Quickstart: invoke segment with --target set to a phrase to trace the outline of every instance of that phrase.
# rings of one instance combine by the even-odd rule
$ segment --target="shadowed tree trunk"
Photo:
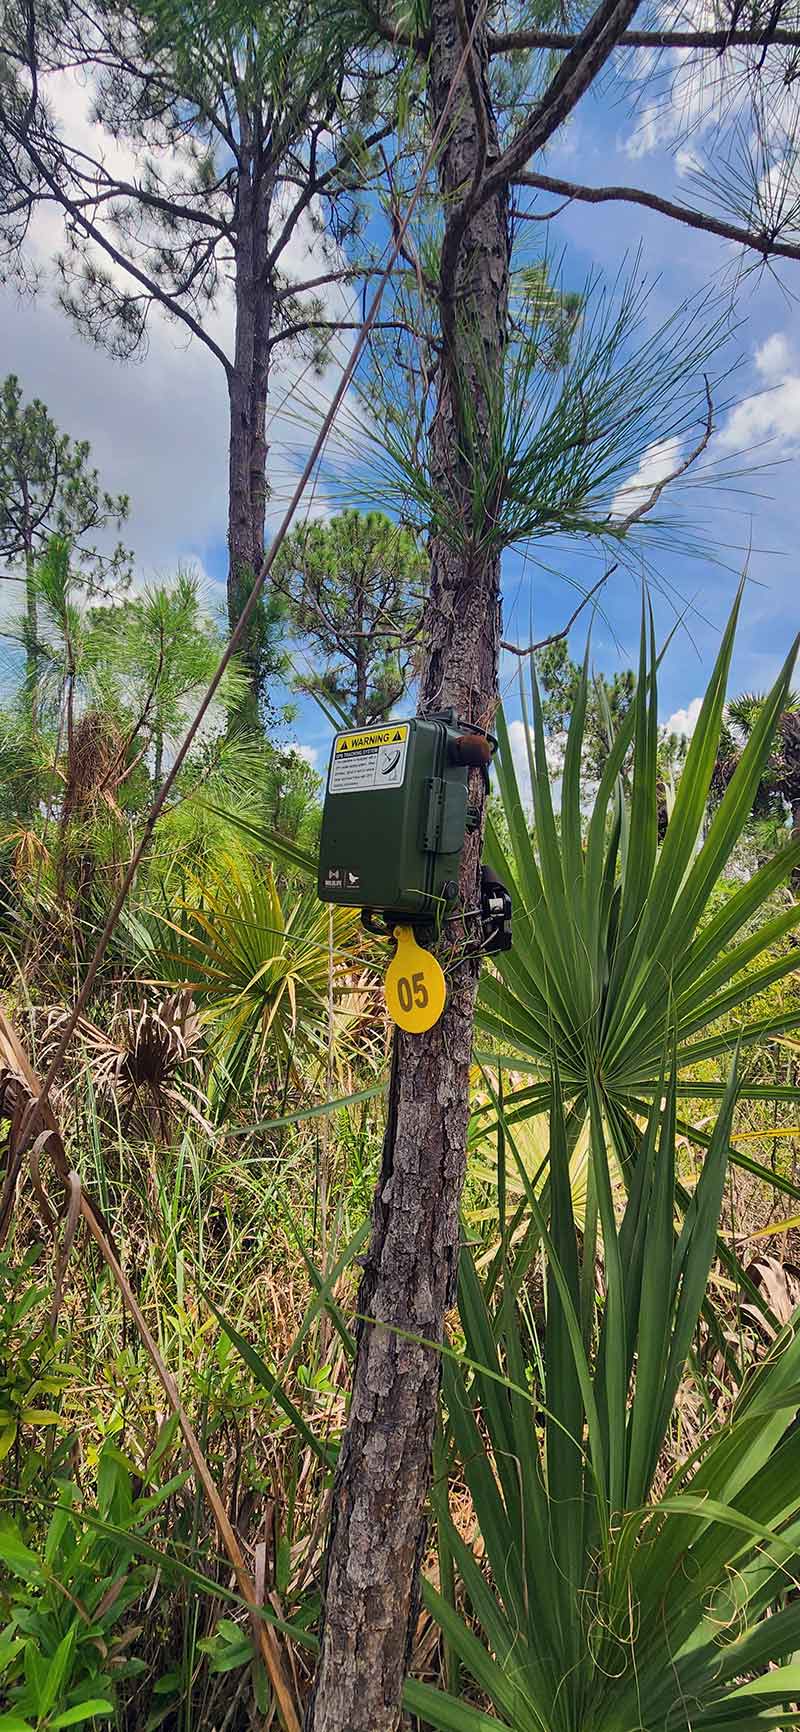
[[[358,1310],[380,1324],[360,1324],[352,1403],[334,1488],[320,1662],[306,1723],[311,1732],[392,1732],[398,1723],[400,1693],[414,1632],[440,1371],[440,1355],[394,1331],[441,1341],[446,1311],[454,1302],[468,1107],[468,1084],[478,964],[469,958],[449,974],[447,1004],[440,1022],[425,1036],[395,1035],[387,1129]],[[489,419],[484,384],[501,377],[506,339],[509,257],[508,205],[504,189],[467,221],[451,250],[445,238],[441,307],[444,359],[433,433],[433,459],[439,483],[466,525],[471,519],[472,484],[459,406],[461,393],[469,391],[480,437]],[[458,549],[441,535],[432,540],[430,591],[423,634],[426,647],[419,710],[423,715],[452,704],[460,718],[489,727],[496,708],[500,628],[499,555]],[[466,87],[455,104],[438,168],[443,203],[461,221],[463,195],[483,166],[480,139]],[[433,0],[430,87],[434,120],[441,114],[463,47],[456,0]],[[477,907],[485,787],[478,771],[471,773],[470,800],[480,814],[480,826],[466,839],[459,895],[465,910]],[[499,152],[485,86],[486,42],[482,27],[474,42],[489,161]],[[466,918],[464,929],[475,940],[477,922]]]
[[[274,181],[263,167],[261,138],[253,135],[253,115],[244,104],[240,105],[241,159],[237,203],[238,247],[235,284],[236,328],[234,363],[228,374],[230,417],[228,547],[229,563],[227,590],[229,626],[234,629],[264,555],[266,495],[266,409],[269,379],[270,340],[274,298],[267,270],[269,224]],[[258,655],[252,641],[244,644],[242,656],[251,678],[251,703],[257,699]]]

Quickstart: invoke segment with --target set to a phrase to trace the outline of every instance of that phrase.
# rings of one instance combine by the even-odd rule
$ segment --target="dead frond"
[[[112,1017],[108,1031],[81,1017],[77,1027],[100,1102],[113,1103],[126,1130],[168,1142],[176,1115],[187,1113],[207,1132],[211,1130],[199,1107],[206,1102],[200,1085],[202,1076],[203,1034],[196,1009],[189,994],[177,990],[154,1006],[120,1007]],[[49,1034],[59,1035],[67,1015],[60,1010],[49,1018]]]

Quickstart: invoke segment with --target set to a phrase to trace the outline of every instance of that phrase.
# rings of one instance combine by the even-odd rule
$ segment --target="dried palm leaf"
[[[106,1031],[84,1017],[77,1024],[99,1100],[113,1103],[127,1129],[169,1140],[174,1115],[189,1113],[206,1133],[211,1129],[199,1106],[206,1101],[200,1084],[203,1066],[203,1039],[200,1020],[190,995],[178,990],[152,1006],[143,1001],[138,1007],[118,1007]],[[61,1009],[49,1017],[48,1033],[59,1036],[68,1016]]]

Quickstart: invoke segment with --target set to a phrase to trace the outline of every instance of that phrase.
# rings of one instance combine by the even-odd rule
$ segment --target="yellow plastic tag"
[[[432,954],[418,945],[412,929],[407,926],[396,926],[393,932],[397,941],[397,950],[386,972],[384,986],[388,1013],[397,1025],[407,1032],[423,1033],[437,1022],[443,1011],[446,997],[445,977],[438,961]]]

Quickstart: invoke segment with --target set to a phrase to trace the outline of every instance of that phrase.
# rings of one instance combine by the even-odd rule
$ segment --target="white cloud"
[[[513,763],[523,805],[530,809],[532,803],[532,795],[531,782],[524,724],[521,720],[514,720],[509,724],[508,731]]]
[[[634,161],[652,153],[667,143],[672,135],[672,128],[670,118],[665,119],[655,104],[647,104],[636,122],[635,130],[622,143],[626,155]]]
[[[297,742],[289,742],[285,748],[287,752],[292,753],[312,767],[316,769],[319,757],[319,748]]]
[[[751,226],[758,224],[770,232],[777,232],[783,227],[796,232],[800,207],[800,180],[794,138],[796,119],[793,115],[790,135],[787,140],[780,131],[773,141],[774,158],[757,180],[757,206]],[[758,168],[751,164],[751,177],[756,181]]]
[[[752,52],[739,48],[727,51],[723,61],[714,53],[666,56],[658,50],[640,49],[624,63],[634,103],[640,90],[658,91],[645,103],[637,117],[632,134],[622,142],[628,157],[641,158],[660,149],[677,148],[677,169],[680,177],[702,165],[686,140],[709,133],[717,124],[740,118],[751,103],[752,77]],[[672,0],[660,0],[653,21],[653,28],[695,30],[716,29],[720,23],[718,0],[682,0],[677,12]],[[785,120],[785,114],[794,97],[789,91],[790,104],[782,103],[779,95],[772,96],[761,118],[774,137]]]
[[[131,515],[121,537],[133,548],[139,569],[145,578],[171,570],[187,550],[201,552],[225,533],[227,487],[227,397],[223,372],[197,344],[179,346],[174,333],[159,322],[153,324],[149,357],[141,364],[121,365],[78,337],[63,314],[42,291],[36,299],[20,301],[11,288],[0,289],[0,376],[14,370],[19,376],[24,398],[41,397],[62,432],[89,441],[103,487],[130,494]]]
[[[800,371],[789,341],[783,333],[777,332],[770,335],[754,354],[755,368],[764,382],[764,389],[749,396],[733,408],[717,439],[717,449],[742,452],[770,441],[772,456],[788,456],[800,451]]]
[[[60,429],[74,438],[87,439],[104,488],[130,495],[131,513],[121,537],[134,552],[137,585],[167,578],[179,564],[206,559],[226,535],[228,462],[228,396],[223,369],[203,344],[154,308],[148,324],[149,350],[140,361],[121,364],[80,336],[55,300],[54,258],[64,247],[64,226],[56,206],[39,208],[29,231],[26,255],[41,284],[37,295],[20,297],[10,285],[0,285],[0,378],[12,371],[18,374],[25,399],[42,398]],[[348,333],[334,345],[337,359],[318,376],[308,372],[305,358],[287,354],[275,378],[272,399],[270,482],[274,485],[269,526],[281,517],[305,453],[338,381],[341,358],[349,352],[352,336]],[[130,146],[117,142],[92,119],[92,84],[69,72],[47,79],[47,98],[73,143],[131,181],[141,173],[141,162]],[[297,226],[282,264],[299,279],[329,267],[321,259],[321,241],[308,211]],[[217,306],[203,318],[205,327],[225,350],[233,349],[233,301],[227,288]],[[333,284],[319,290],[328,317],[344,311],[357,291]],[[309,516],[327,516],[331,506],[319,486],[310,498]],[[296,413],[299,396],[308,399],[309,411],[298,425]],[[209,604],[214,607],[220,586],[208,581]],[[11,602],[1,597],[2,612],[8,613]]]
[[[698,721],[703,701],[701,697],[696,697],[684,708],[679,709],[669,716],[663,726],[667,734],[685,735],[688,739],[692,736]]]
[[[784,333],[776,332],[769,336],[761,346],[756,349],[754,359],[756,368],[768,384],[779,384],[790,369],[792,362],[792,356],[789,341]]]
[[[532,809],[532,792],[529,762],[524,722],[515,720],[510,723],[508,728],[511,753],[522,803],[527,810]],[[546,753],[551,782],[554,806],[560,804],[560,780],[563,768],[563,755],[566,735],[546,739]]]
[[[644,503],[655,485],[663,481],[676,469],[681,457],[681,441],[674,437],[656,442],[645,450],[636,472],[622,486],[616,493],[612,502],[611,513],[613,517],[625,517]]]
[[[702,157],[699,153],[688,146],[683,146],[676,151],[675,158],[675,164],[678,177],[683,179],[702,172],[705,165]]]

